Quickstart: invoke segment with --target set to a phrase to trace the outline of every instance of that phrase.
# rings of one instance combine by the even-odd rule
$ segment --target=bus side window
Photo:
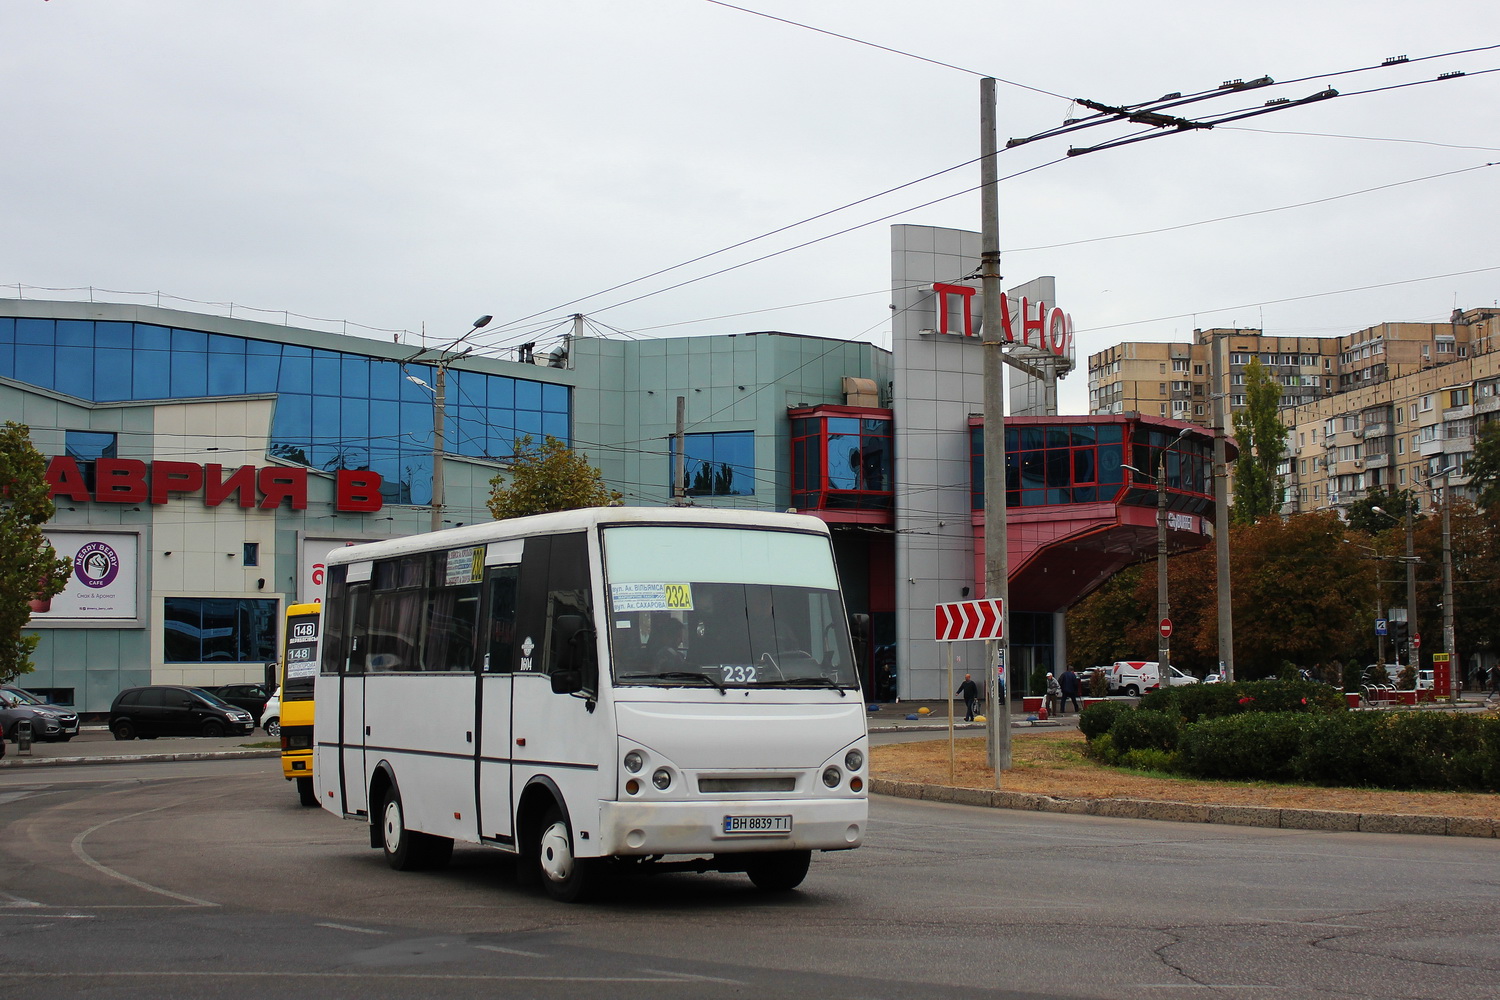
[[[596,643],[591,602],[592,589],[586,535],[582,532],[557,536],[553,540],[548,590],[548,620],[547,671],[551,673],[562,670],[579,671],[582,676],[582,692],[593,694],[598,689]]]
[[[437,672],[473,672],[476,652],[476,633],[478,624],[480,587],[476,583],[453,587],[441,587],[433,590],[429,599],[422,669]]]
[[[347,565],[336,565],[327,570],[324,610],[320,615],[321,636],[318,651],[320,655],[319,671],[325,674],[337,674],[343,669],[345,626],[344,616],[348,610],[349,588],[346,581]]]
[[[510,673],[516,670],[516,639],[517,593],[520,571],[518,564],[490,568],[487,584],[487,640],[484,657],[484,671],[490,673]]]

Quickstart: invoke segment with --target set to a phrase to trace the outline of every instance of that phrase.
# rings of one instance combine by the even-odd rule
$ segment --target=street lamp
[[[1128,464],[1122,464],[1124,468],[1139,476],[1155,482],[1157,497],[1157,548],[1158,646],[1159,685],[1162,690],[1170,688],[1170,638],[1166,627],[1169,620],[1169,602],[1167,576],[1167,529],[1166,482],[1163,470],[1168,451],[1191,432],[1193,428],[1185,426],[1160,452],[1157,458],[1154,476]]]
[[[418,377],[407,375],[407,380],[428,389],[434,395],[432,493],[430,530],[436,531],[442,528],[442,510],[444,502],[444,480],[443,473],[446,388],[446,372],[449,365],[467,355],[474,348],[470,347],[453,354],[454,349],[476,331],[490,323],[493,316],[486,314],[476,319],[469,331],[443,348],[437,349],[438,357],[433,364],[436,371],[435,387],[429,385]],[[416,361],[425,353],[425,349],[407,360]]]

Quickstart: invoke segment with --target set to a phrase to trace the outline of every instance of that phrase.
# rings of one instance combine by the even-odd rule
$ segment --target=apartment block
[[[1255,358],[1282,384],[1282,418],[1289,428],[1288,459],[1283,468],[1287,512],[1346,507],[1371,489],[1423,488],[1425,505],[1444,478],[1461,496],[1469,480],[1464,472],[1479,425],[1500,418],[1500,308],[1455,310],[1448,323],[1384,323],[1341,337],[1275,337],[1256,329],[1198,329],[1189,343],[1122,343],[1089,357],[1090,413],[1117,414],[1132,411],[1208,425],[1212,420],[1212,391],[1223,393],[1232,411],[1245,406],[1245,367]],[[1217,389],[1213,390],[1208,351],[1219,343],[1223,368]]]

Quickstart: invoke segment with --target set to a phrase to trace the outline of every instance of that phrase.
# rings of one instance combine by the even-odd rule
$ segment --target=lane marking
[[[494,945],[481,944],[474,946],[476,949],[524,957],[539,958],[543,958],[550,957],[545,954],[536,952]]]
[[[641,972],[650,975],[666,976],[678,981],[707,982],[738,986],[744,986],[748,985],[746,981],[687,973],[677,973],[665,970],[642,969]]]
[[[476,982],[536,982],[594,984],[681,984],[686,980],[678,975],[632,976],[593,976],[405,973],[339,972],[301,972],[281,970],[249,971],[218,970],[212,971],[150,970],[140,971],[100,970],[95,972],[81,971],[6,971],[6,979],[70,979],[213,978],[234,978],[433,981]]]
[[[111,819],[95,825],[80,833],[73,839],[71,845],[74,855],[91,868],[107,876],[118,879],[140,889],[196,906],[217,908],[220,904],[175,892],[138,880],[101,863],[89,855],[83,845],[85,839],[93,833],[109,825],[167,809],[170,805],[162,806]]]
[[[381,930],[329,922],[316,922],[315,926],[346,931],[350,932],[374,935],[386,935],[388,932]]]

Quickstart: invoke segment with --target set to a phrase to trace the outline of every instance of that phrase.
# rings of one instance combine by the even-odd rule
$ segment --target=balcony
[[[1368,455],[1363,459],[1366,469],[1377,469],[1390,467],[1390,454],[1379,454],[1377,455]]]
[[[1366,439],[1377,437],[1382,437],[1388,435],[1390,431],[1388,424],[1384,422],[1379,422],[1366,425],[1362,428],[1361,436]]]

